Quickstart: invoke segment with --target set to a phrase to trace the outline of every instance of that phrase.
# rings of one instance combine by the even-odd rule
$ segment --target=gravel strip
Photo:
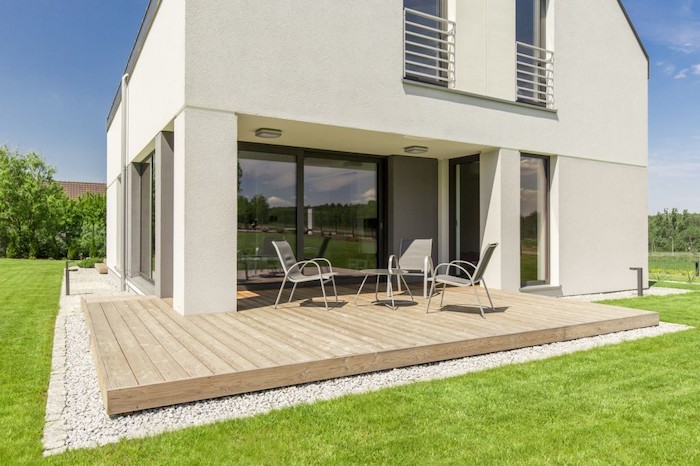
[[[61,297],[61,308],[57,319],[53,364],[49,389],[44,437],[44,454],[49,455],[72,449],[93,447],[119,441],[124,438],[146,437],[168,431],[230,419],[251,416],[294,405],[330,399],[353,393],[361,393],[415,382],[449,377],[510,364],[542,359],[611,344],[685,330],[692,327],[665,323],[653,327],[521,349],[335,379],[149,410],[110,418],[105,414],[92,357],[89,348],[89,337],[79,302],[80,294],[120,295],[118,280],[112,275],[100,275],[90,268],[71,274],[71,291],[77,295]]]
[[[567,296],[563,298],[589,302],[614,299],[637,298],[637,290],[636,290],[631,290],[615,292],[591,294]],[[670,295],[691,293],[694,290],[654,287],[652,287],[643,291],[644,296],[665,296]]]

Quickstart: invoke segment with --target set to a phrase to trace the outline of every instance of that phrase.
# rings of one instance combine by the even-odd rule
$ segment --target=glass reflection
[[[549,283],[548,260],[548,159],[541,157],[522,155],[521,160],[521,181],[520,196],[521,200],[520,213],[520,228],[521,286]]]
[[[258,278],[281,277],[279,262],[271,241],[280,240],[287,240],[292,248],[296,250],[296,156],[281,154],[273,154],[245,151],[240,151],[238,165],[238,213],[237,217],[238,281],[243,282]]]
[[[332,262],[334,267],[354,269],[371,268],[376,267],[378,218],[377,197],[377,163],[308,157],[304,161],[304,256],[308,258],[317,257],[326,257]]]

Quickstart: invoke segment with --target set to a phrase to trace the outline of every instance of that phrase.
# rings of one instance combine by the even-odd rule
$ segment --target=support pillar
[[[197,109],[186,109],[175,119],[175,144],[173,170],[173,308],[182,315],[236,311],[237,176],[237,118],[235,114]]]
[[[520,152],[513,150],[501,149],[482,153],[480,159],[480,187],[482,217],[484,220],[482,238],[482,252],[488,243],[498,242],[499,246],[495,251],[485,275],[486,282],[491,286],[505,290],[516,291],[520,290]]]
[[[155,282],[155,290],[156,296],[163,298],[173,297],[173,166],[174,134],[170,132],[161,132],[155,139],[156,194],[156,252],[155,256],[157,276]]]

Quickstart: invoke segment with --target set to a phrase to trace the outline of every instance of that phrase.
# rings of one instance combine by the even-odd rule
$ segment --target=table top
[[[359,272],[368,275],[399,275],[408,274],[409,272],[408,270],[398,269],[363,269]]]

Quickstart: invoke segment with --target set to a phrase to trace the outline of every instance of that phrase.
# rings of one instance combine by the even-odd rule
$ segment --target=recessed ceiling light
[[[409,146],[404,148],[404,152],[410,154],[419,154],[424,153],[428,151],[428,147],[424,146],[419,146],[415,145],[413,146]]]
[[[260,129],[256,129],[255,133],[256,137],[273,139],[271,138],[278,138],[282,135],[282,131],[280,129],[262,128],[258,128]]]

